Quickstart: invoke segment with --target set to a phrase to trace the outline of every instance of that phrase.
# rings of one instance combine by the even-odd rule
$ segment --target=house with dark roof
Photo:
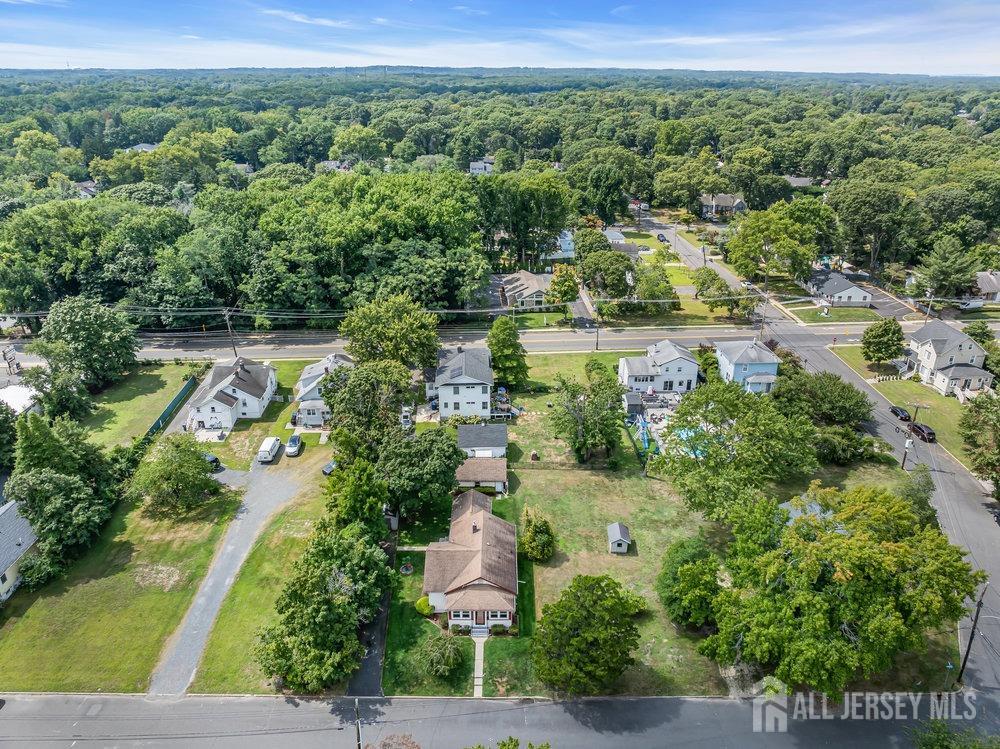
[[[439,402],[438,409],[441,420],[455,415],[472,416],[488,419],[491,414],[492,391],[494,380],[489,349],[485,348],[460,348],[443,350],[439,354],[439,363],[437,368],[425,370],[425,393],[428,399],[438,398]]]
[[[506,493],[508,488],[507,477],[507,462],[505,457],[469,457],[456,469],[456,481],[461,488],[489,488],[498,493]]]
[[[990,270],[976,273],[976,282],[975,286],[978,293],[978,298],[982,299],[987,302],[1000,302],[1000,271]]]
[[[619,359],[618,372],[618,379],[621,385],[630,391],[638,393],[648,392],[651,388],[654,392],[687,392],[693,389],[697,384],[699,368],[697,361],[688,348],[666,339],[647,347],[647,355],[640,357],[623,357]]]
[[[0,506],[0,602],[7,600],[13,593],[21,582],[20,565],[26,554],[31,550],[37,539],[31,524],[19,513],[17,502],[9,501]]]
[[[73,189],[77,191],[77,197],[80,199],[90,199],[96,196],[98,192],[98,188],[96,182],[93,180],[84,180],[71,183],[73,188]]]
[[[339,367],[353,367],[354,361],[346,354],[332,353],[320,360],[305,367],[294,387],[295,398],[299,401],[298,414],[298,424],[309,427],[319,427],[330,418],[330,411],[322,396],[322,387],[327,376]]]
[[[911,334],[906,352],[905,366],[907,370],[917,373],[922,381],[944,395],[959,391],[974,393],[990,388],[994,376],[983,368],[986,353],[983,347],[967,335],[939,320],[933,320]]]
[[[747,211],[747,205],[742,194],[709,194],[705,193],[699,196],[702,217],[707,218],[711,217],[715,218],[731,216],[736,213],[741,213]]]
[[[735,382],[741,384],[746,392],[767,393],[771,391],[777,379],[777,373],[780,360],[772,351],[755,339],[751,340],[717,342],[715,346],[720,375],[725,382]]]
[[[458,447],[464,451],[468,457],[491,458],[502,458],[506,456],[508,441],[507,424],[464,424],[457,427],[457,439]]]
[[[476,176],[488,175],[493,173],[495,161],[494,157],[490,156],[485,156],[478,160],[471,161],[469,167],[469,174]]]
[[[217,364],[201,386],[192,397],[185,428],[192,432],[201,429],[220,430],[230,430],[240,418],[260,418],[274,395],[277,386],[275,369],[268,363],[262,363],[242,357],[238,357],[229,364]]]
[[[545,305],[545,295],[551,284],[552,274],[537,274],[522,270],[509,274],[495,274],[490,278],[491,300],[496,306],[503,307],[529,308]]]
[[[514,525],[493,515],[491,497],[473,490],[459,495],[453,501],[448,539],[428,544],[425,557],[423,590],[435,612],[445,615],[445,624],[473,627],[473,634],[485,634],[489,627],[497,624],[508,627],[515,622],[518,585],[516,529]]]
[[[826,268],[821,268],[813,271],[809,278],[803,286],[814,296],[834,307],[868,307],[871,303],[871,292],[859,286],[840,273]]]

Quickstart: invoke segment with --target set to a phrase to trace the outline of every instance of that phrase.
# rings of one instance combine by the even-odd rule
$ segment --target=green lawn
[[[273,619],[275,602],[287,577],[290,567],[302,552],[313,525],[325,512],[325,497],[322,490],[323,478],[319,468],[325,458],[317,453],[313,455],[305,454],[287,469],[303,472],[307,483],[292,504],[275,516],[256,542],[220,610],[190,691],[194,693],[272,693],[272,689],[252,658],[251,652],[258,630]]]
[[[651,249],[656,249],[666,246],[652,234],[646,232],[636,231],[623,231],[626,241],[630,243],[647,247]]]
[[[868,308],[836,307],[830,307],[826,316],[822,315],[820,308],[811,305],[807,307],[790,309],[794,315],[806,323],[839,323],[875,321],[882,318],[873,310]]]
[[[985,307],[978,310],[961,313],[957,319],[960,321],[989,320],[1000,320],[1000,308],[991,308]]]
[[[102,392],[94,398],[95,411],[81,423],[91,431],[91,440],[104,447],[129,444],[134,438],[143,436],[193,372],[192,364],[166,364],[139,366],[125,379]]]
[[[440,696],[471,696],[474,661],[474,645],[470,637],[461,637],[465,657],[461,667],[447,679],[427,675],[419,664],[418,653],[421,643],[440,628],[437,624],[417,613],[413,605],[421,596],[424,557],[422,553],[400,552],[396,558],[397,568],[407,561],[414,565],[414,574],[402,578],[402,583],[394,594],[390,606],[385,657],[383,669],[383,690],[386,696],[405,695]]]
[[[713,312],[701,301],[689,295],[680,295],[681,310],[650,315],[646,314],[631,315],[613,318],[606,317],[601,319],[602,324],[608,327],[656,326],[672,327],[704,325],[717,325],[732,324],[732,320],[725,316],[725,309],[718,309]]]
[[[213,443],[211,450],[228,466],[244,470],[249,468],[263,439],[270,436],[279,437],[285,443],[294,431],[285,428],[295,408],[295,403],[273,401],[267,407],[261,419],[239,419],[223,443]],[[288,396],[293,393],[293,387],[303,368],[315,360],[274,360],[270,363],[275,367],[278,384],[277,395]],[[311,445],[318,445],[318,435],[303,435],[303,441],[307,448]]]
[[[180,623],[190,605],[227,524],[237,505],[236,497],[226,496],[186,519],[151,519],[129,505],[119,505],[96,545],[70,568],[69,575],[34,592],[20,591],[0,611],[0,691],[145,692],[166,641]]]
[[[569,324],[569,320],[564,311],[556,309],[542,312],[516,312],[515,317],[517,328],[522,330],[529,329],[537,329]]]
[[[684,238],[690,244],[697,249],[704,243],[698,236],[698,232],[684,229],[678,229],[677,234]]]
[[[955,398],[943,396],[924,384],[907,380],[891,380],[871,384],[871,386],[892,403],[907,408],[913,416],[916,404],[922,404],[916,419],[935,430],[938,442],[969,468],[970,462],[958,429],[958,423],[965,407]],[[879,374],[896,374],[895,368],[888,365],[878,367],[867,364],[861,355],[861,346],[836,346],[833,351],[863,377],[872,378]]]
[[[693,285],[693,279],[691,275],[691,271],[683,264],[669,264],[666,268],[670,283],[674,286],[683,285]]]

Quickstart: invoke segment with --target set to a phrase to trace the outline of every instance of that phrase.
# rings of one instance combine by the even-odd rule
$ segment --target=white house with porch
[[[271,365],[242,357],[238,357],[228,364],[217,364],[192,398],[185,426],[189,431],[206,430],[231,430],[237,420],[244,418],[253,419],[261,417],[274,396],[277,386],[275,369]]]
[[[932,320],[911,335],[904,364],[904,369],[917,373],[922,381],[944,395],[954,392],[973,395],[981,391],[989,389],[993,381],[993,375],[983,368],[986,353],[983,347],[967,335],[939,320]]]
[[[491,498],[472,489],[454,498],[448,539],[428,544],[425,559],[423,589],[435,613],[445,614],[447,626],[457,625],[471,627],[474,634],[485,634],[490,626],[499,625],[509,628],[515,621],[518,586],[516,529],[514,525],[493,515]]]
[[[674,392],[685,393],[697,387],[699,368],[697,361],[690,351],[684,346],[666,339],[655,344],[648,346],[646,356],[640,357],[623,357],[619,359],[618,378],[621,385],[631,392],[645,393],[651,389],[655,392]]]
[[[439,353],[439,366],[425,371],[425,394],[428,399],[439,398],[439,419],[444,420],[455,415],[480,417],[485,420],[490,418],[494,381],[489,348],[475,348],[465,349],[459,347],[454,350],[445,350]]]
[[[328,375],[339,367],[353,367],[354,361],[344,354],[334,353],[328,355],[321,360],[305,367],[294,387],[295,398],[299,401],[298,414],[298,424],[308,427],[321,427],[330,417],[330,411],[322,396],[322,388]]]

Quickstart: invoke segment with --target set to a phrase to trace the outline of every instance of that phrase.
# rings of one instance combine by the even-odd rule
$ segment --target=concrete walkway
[[[294,474],[274,467],[265,467],[255,463],[249,472],[228,469],[217,475],[220,481],[232,486],[245,487],[243,500],[225,535],[223,542],[212,561],[193,602],[180,626],[172,636],[151,681],[149,692],[154,695],[182,695],[193,679],[220,608],[256,539],[270,517],[299,491],[299,485]]]
[[[484,659],[484,646],[489,636],[484,637],[472,637],[475,649],[474,666],[474,680],[473,684],[474,690],[473,697],[483,697]]]

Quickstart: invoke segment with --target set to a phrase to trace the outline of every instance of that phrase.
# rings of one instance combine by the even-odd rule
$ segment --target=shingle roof
[[[490,351],[485,348],[472,348],[459,351],[441,351],[439,363],[435,376],[435,385],[439,388],[462,378],[490,385],[494,383],[493,373],[490,364]]]
[[[809,286],[816,289],[818,293],[831,295],[840,293],[853,288],[858,288],[857,285],[838,272],[827,269],[817,269],[811,275],[809,281]]]
[[[537,293],[545,293],[551,285],[552,274],[536,274],[524,270],[520,270],[515,273],[504,275],[495,275],[491,277],[491,283],[498,298],[500,298],[500,291],[502,287],[508,305],[512,300],[516,302]]]
[[[345,354],[337,353],[332,353],[320,360],[304,367],[295,386],[296,393],[300,395],[305,390],[311,388],[313,384],[327,373],[341,366],[353,367],[353,359]]]
[[[1000,271],[985,271],[976,273],[977,285],[981,293],[993,293],[1000,292]]]
[[[761,363],[776,364],[780,363],[780,359],[764,345],[755,340],[748,341],[731,341],[719,342],[715,344],[717,352],[726,358],[730,363],[737,364]]]
[[[651,358],[658,364],[662,364],[679,358],[696,363],[697,361],[689,349],[668,339],[665,339],[647,347],[647,355]]]
[[[811,186],[818,180],[816,178],[806,177],[802,177],[791,175],[782,175],[783,177],[790,186],[799,188]]]
[[[507,482],[507,463],[506,458],[471,457],[466,459],[456,472],[456,479],[460,482],[464,481],[487,482]]]
[[[27,552],[37,539],[36,535],[31,525],[18,511],[17,503],[10,501],[0,507],[0,573],[5,572]]]
[[[625,242],[625,235],[620,230],[614,229],[604,229],[602,232],[607,239],[612,243],[619,242]]]
[[[950,378],[955,377],[961,377],[965,378],[974,377],[992,378],[992,374],[986,370],[974,365],[958,363],[939,368],[938,371]]]
[[[479,425],[458,425],[457,434],[458,447],[464,449],[506,447],[508,443],[507,425],[502,424],[483,424]]]
[[[622,522],[616,522],[607,526],[607,534],[609,542],[623,541],[627,543],[631,543],[631,536],[628,528]]]
[[[930,342],[935,352],[940,353],[960,343],[974,342],[969,336],[939,320],[932,320],[910,335],[910,339],[920,344]]]
[[[745,202],[742,194],[731,194],[722,193],[718,194],[701,194],[698,199],[702,205],[711,206],[732,208],[739,202]]]
[[[223,390],[233,388],[254,398],[260,399],[266,391],[272,366],[239,356],[229,364],[217,364],[212,370],[208,378],[191,401],[196,405],[202,405],[212,400],[216,400],[228,406],[234,405],[238,399]]]
[[[625,374],[628,376],[641,376],[658,375],[659,371],[650,357],[622,357],[621,361],[624,362]]]

